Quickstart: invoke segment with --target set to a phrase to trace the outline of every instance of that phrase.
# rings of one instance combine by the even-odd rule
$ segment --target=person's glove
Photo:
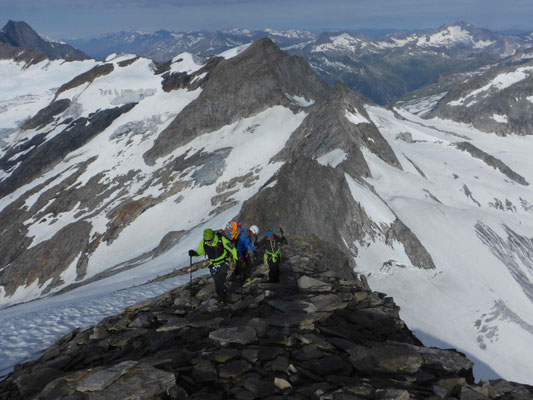
[[[188,254],[189,254],[190,257],[196,257],[198,255],[196,251],[194,250],[189,250]]]

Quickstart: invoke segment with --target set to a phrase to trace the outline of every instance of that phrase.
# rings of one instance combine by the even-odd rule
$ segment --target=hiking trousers
[[[250,279],[251,276],[253,271],[252,270],[253,265],[252,264],[249,254],[247,254],[243,257],[244,261],[244,262],[241,263],[242,267],[242,274],[243,282],[246,282],[247,279]]]
[[[278,257],[276,261],[273,261],[273,259],[269,257],[267,261],[269,268],[269,282],[272,283],[279,283],[280,271],[280,257]]]
[[[215,284],[215,288],[217,295],[217,300],[220,302],[226,302],[226,289],[225,282],[228,270],[229,270],[229,264],[226,262],[224,262],[215,267],[210,267],[210,271],[213,278]]]

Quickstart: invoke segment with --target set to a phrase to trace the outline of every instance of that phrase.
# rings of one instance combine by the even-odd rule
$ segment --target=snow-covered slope
[[[388,244],[386,238],[356,244],[358,251],[356,258],[359,268],[368,275],[371,287],[392,295],[401,307],[401,316],[427,345],[456,347],[478,360],[475,370],[481,377],[501,376],[517,381],[530,383],[533,355],[528,344],[533,338],[533,315],[531,306],[533,298],[532,230],[533,226],[533,192],[530,185],[518,183],[502,172],[466,151],[461,151],[455,143],[465,141],[500,160],[529,182],[533,181],[533,163],[530,155],[533,150],[532,137],[500,137],[484,133],[467,126],[440,119],[424,120],[400,110],[403,119],[399,119],[390,111],[372,107],[368,112],[394,150],[403,167],[403,171],[390,167],[369,152],[364,153],[373,177],[364,180],[373,187],[380,200],[367,194],[362,197],[360,185],[352,192],[373,217],[389,223],[391,211],[403,219],[421,241],[432,256],[436,266],[435,270],[421,270],[410,263],[401,246]]]
[[[43,61],[25,68],[25,63],[12,60],[0,60],[0,141],[10,133],[15,131],[22,122],[30,116],[35,114],[52,100],[55,92],[60,85],[97,65],[94,60],[66,62],[63,60]]]

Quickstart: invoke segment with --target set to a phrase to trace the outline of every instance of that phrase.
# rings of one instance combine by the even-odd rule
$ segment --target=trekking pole
[[[190,301],[192,307],[192,256],[190,256],[190,283],[189,287],[190,295]]]

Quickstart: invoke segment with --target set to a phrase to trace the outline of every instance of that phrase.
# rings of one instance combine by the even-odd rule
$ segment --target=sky
[[[533,30],[533,1],[528,0],[326,0],[92,0],[0,0],[0,26],[11,20],[28,22],[38,33],[58,39],[90,37],[112,32],[136,30],[151,32],[161,29],[176,31],[203,30],[213,31],[228,28],[271,29],[304,29],[320,31],[371,29],[389,29],[393,28],[410,30],[437,27],[443,24],[465,21],[477,26],[498,30],[514,29]]]

